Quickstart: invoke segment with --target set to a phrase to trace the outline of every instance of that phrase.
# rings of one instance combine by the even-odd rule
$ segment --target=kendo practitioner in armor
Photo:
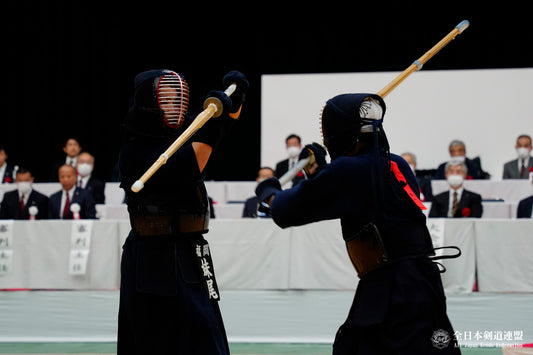
[[[343,94],[328,100],[322,112],[321,121],[323,139],[332,163],[325,164],[326,151],[319,144],[307,145],[301,154],[300,159],[312,155],[316,163],[306,168],[308,179],[301,182],[294,188],[282,190],[278,180],[273,177],[257,185],[256,192],[264,207],[270,205],[270,213],[275,223],[283,228],[302,225],[323,220],[340,219],[343,238],[346,242],[348,254],[360,278],[352,306],[345,322],[338,330],[333,346],[333,354],[459,354],[460,350],[454,338],[454,331],[446,313],[445,296],[441,280],[439,266],[434,261],[434,251],[419,198],[417,181],[408,164],[399,156],[390,153],[386,135],[382,126],[385,104],[380,96],[371,94]]]
[[[227,338],[218,303],[220,296],[216,283],[209,247],[203,236],[208,230],[209,204],[203,180],[203,171],[211,153],[238,118],[248,82],[242,73],[233,70],[224,76],[223,85],[237,84],[237,88],[230,99],[223,91],[210,91],[207,96],[221,100],[223,111],[220,117],[212,118],[162,166],[138,193],[132,192],[131,186],[191,123],[196,115],[186,116],[189,97],[188,86],[183,76],[169,70],[149,70],[135,76],[135,90],[125,122],[125,128],[130,140],[121,148],[119,159],[121,186],[124,190],[132,229],[123,247],[118,332],[118,354],[229,354]]]

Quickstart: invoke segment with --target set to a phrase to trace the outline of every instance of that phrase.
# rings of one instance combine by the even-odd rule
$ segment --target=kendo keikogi
[[[381,97],[371,94],[343,94],[328,100],[322,111],[321,120],[323,140],[331,158],[331,163],[309,169],[310,177],[292,189],[282,190],[278,180],[273,178],[260,183],[256,190],[259,200],[270,204],[270,213],[275,223],[282,227],[297,226],[319,221],[340,218],[342,232],[349,256],[360,278],[353,303],[346,321],[338,330],[333,347],[333,354],[460,354],[454,336],[454,332],[446,313],[446,303],[438,265],[432,260],[434,253],[418,194],[417,182],[408,165],[401,157],[390,153],[386,136],[382,126],[385,104]],[[307,145],[301,157],[310,154],[321,158],[316,161],[325,161],[326,152],[319,144]]]
[[[203,169],[211,152],[237,119],[248,83],[243,74],[233,71],[224,76],[223,85],[238,84],[231,99],[221,91],[212,91],[208,95],[221,101],[223,109],[222,116],[211,119],[155,173],[140,192],[132,193],[131,186],[188,126],[194,117],[186,114],[189,98],[188,86],[182,75],[168,70],[151,70],[137,75],[135,79],[135,90],[125,124],[129,140],[121,149],[119,160],[121,187],[126,191],[126,199],[132,229],[123,247],[118,334],[118,354],[229,354],[228,342],[218,303],[220,296],[216,283],[209,247],[202,234],[208,232],[209,204],[203,180]]]

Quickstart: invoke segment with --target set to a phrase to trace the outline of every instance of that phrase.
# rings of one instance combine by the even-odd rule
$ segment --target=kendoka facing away
[[[434,249],[426,224],[426,219],[421,209],[425,208],[418,198],[419,190],[416,179],[407,163],[400,157],[390,153],[388,141],[382,125],[386,105],[380,96],[372,94],[342,94],[328,100],[322,111],[321,124],[324,143],[331,157],[331,163],[325,164],[326,151],[319,144],[307,145],[301,158],[313,154],[317,163],[307,168],[308,178],[292,189],[282,190],[278,180],[272,177],[258,185],[256,193],[265,206],[270,205],[270,213],[275,223],[283,228],[302,225],[323,220],[340,219],[343,238],[346,242],[348,254],[360,278],[353,303],[345,323],[338,330],[333,346],[333,354],[459,354],[460,350],[454,337],[454,331],[446,313],[446,302],[438,265],[434,261]]]

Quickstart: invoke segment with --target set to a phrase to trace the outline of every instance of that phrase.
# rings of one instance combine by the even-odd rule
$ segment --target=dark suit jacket
[[[258,199],[255,195],[246,200],[245,203],[243,210],[242,217],[245,218],[269,218],[271,217],[263,212],[259,212],[258,209]]]
[[[465,158],[465,164],[468,170],[467,175],[467,179],[490,179],[490,174],[482,170],[481,165],[480,159],[481,158],[477,157],[473,159]],[[445,179],[445,167],[448,162],[444,162],[438,167],[434,177],[434,179],[441,179],[441,180]]]
[[[436,169],[416,169],[415,173],[418,183],[420,190],[421,195],[420,197],[423,202],[431,202],[433,195],[432,189],[431,182],[436,172]],[[422,193],[424,198],[422,200]]]
[[[289,159],[286,159],[281,161],[276,164],[275,173],[275,175],[278,179],[288,171]]]
[[[255,196],[248,198],[245,202],[242,215],[243,218],[253,218],[257,217],[258,198]]]
[[[85,188],[87,190],[92,194],[93,199],[96,204],[105,204],[105,182],[102,181],[91,176],[89,179]]]
[[[533,196],[530,196],[520,201],[518,205],[517,212],[517,218],[531,218],[532,214],[533,206]]]
[[[34,206],[38,207],[38,212],[35,219],[48,219],[48,206],[49,198],[45,195],[34,190],[30,194],[27,202],[22,212],[20,209],[20,198],[18,190],[5,192],[0,209],[0,219],[7,219],[28,220],[30,215],[29,212],[29,207]]]
[[[457,211],[453,217],[473,217],[480,218],[483,212],[481,195],[464,189],[459,202]],[[450,191],[446,191],[434,196],[432,200],[431,208],[429,213],[429,217],[447,217],[449,206]]]
[[[417,179],[420,189],[421,194],[423,194],[424,199],[421,201],[426,202],[431,202],[433,198],[432,188],[431,183],[431,179],[429,178],[417,178]]]
[[[214,207],[214,203],[212,198],[208,196],[209,208],[210,214],[210,218],[214,219],[215,217],[216,219]]]
[[[286,160],[281,161],[276,164],[275,175],[275,177],[279,179],[282,176],[289,170],[289,159],[284,159]],[[293,184],[292,186],[296,186],[300,181],[305,179],[306,178],[302,175],[303,176],[297,176],[292,180]]]
[[[75,188],[71,202],[71,204],[76,203],[80,205],[80,217],[83,219],[95,219],[96,217],[95,203],[89,191],[85,190],[86,189]],[[62,190],[50,195],[48,215],[50,219],[60,219],[63,211],[60,211],[61,206]],[[67,219],[73,219],[73,214],[69,211]]]
[[[521,179],[520,175],[520,171],[518,167],[518,159],[515,159],[504,164],[503,171],[503,179]],[[533,157],[530,156],[528,164],[525,175],[522,179],[528,179],[529,177],[529,169],[533,168]]]
[[[6,163],[6,168],[3,176],[0,177],[1,178],[0,183],[13,183],[15,179],[15,176],[13,176],[14,168],[15,167]]]

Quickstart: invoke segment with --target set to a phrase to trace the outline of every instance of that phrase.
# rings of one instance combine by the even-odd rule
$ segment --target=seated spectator
[[[433,197],[431,208],[429,213],[429,217],[473,217],[480,218],[483,212],[481,195],[467,190],[463,188],[463,182],[467,175],[467,168],[465,163],[458,163],[453,161],[446,164],[445,175],[451,190],[438,194]]]
[[[420,191],[420,200],[424,202],[430,202],[433,198],[431,182],[431,176],[426,174],[425,175],[425,171],[421,171],[416,169],[417,166],[416,157],[413,153],[407,152],[400,155],[408,163],[416,177],[419,185]]]
[[[256,195],[247,199],[244,206],[242,216],[244,218],[264,218],[269,217],[264,213],[258,211],[258,200]],[[274,177],[275,173],[274,170],[268,167],[263,167],[259,169],[258,174],[256,181],[258,183],[269,178]]]
[[[519,201],[518,207],[517,210],[517,218],[533,218],[533,195]],[[533,185],[533,181],[531,181],[532,183]]]
[[[210,214],[210,219],[214,219],[216,218],[214,206],[214,202],[212,198],[209,195],[208,197],[209,208]]]
[[[13,183],[15,179],[16,169],[17,168],[7,163],[8,155],[4,147],[0,145],[0,183]]]
[[[92,176],[92,173],[94,169],[94,163],[95,159],[89,152],[83,152],[78,155],[76,167],[78,175],[77,180],[77,187],[79,187],[88,190],[92,195],[93,199],[96,204],[105,204],[105,182],[102,181]]]
[[[533,212],[533,195],[531,196],[526,198],[520,201],[518,205],[517,212],[517,218],[533,218],[532,214]]]
[[[89,191],[80,188],[76,188],[76,181],[77,179],[75,167],[65,164],[59,168],[58,177],[63,189],[55,193],[50,196],[48,214],[50,219],[73,219],[77,218],[86,219],[92,219],[96,218],[95,204]]]
[[[285,141],[288,158],[278,162],[275,169],[275,177],[279,178],[282,176],[295,165],[298,163],[300,153],[302,148],[300,135],[292,134],[287,137]],[[295,177],[292,181],[292,186],[294,186],[302,180],[304,179],[303,172]]]
[[[517,154],[517,159],[508,162],[504,164],[503,171],[503,179],[528,179],[530,169],[533,169],[533,159],[531,155],[532,147],[532,140],[530,136],[523,134],[525,135],[520,135],[517,139],[515,147]]]
[[[449,153],[452,160],[459,162],[464,162],[468,170],[467,179],[490,179],[490,174],[482,170],[481,164],[479,156],[473,159],[466,158],[466,147],[463,141],[457,140],[453,140],[449,146]],[[437,169],[435,174],[434,179],[445,179],[445,169],[446,163],[442,163]]]
[[[10,191],[5,193],[0,207],[0,219],[6,219],[29,220],[31,215],[32,219],[48,219],[48,206],[49,198],[45,195],[33,189],[31,184],[34,182],[34,178],[31,172],[26,169],[22,168],[17,171],[15,182],[17,186],[16,190]]]
[[[77,138],[72,137],[67,139],[63,147],[63,151],[66,155],[64,159],[54,165],[54,168],[51,175],[50,180],[56,182],[58,178],[57,172],[62,165],[66,164],[71,166],[76,167],[78,156],[82,150],[81,144]]]

